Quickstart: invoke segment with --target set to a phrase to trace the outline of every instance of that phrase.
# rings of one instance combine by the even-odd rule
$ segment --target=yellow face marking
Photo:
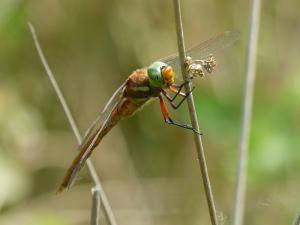
[[[172,67],[170,66],[166,66],[168,67],[163,67],[161,70],[164,81],[167,86],[171,86],[174,82],[174,72]]]

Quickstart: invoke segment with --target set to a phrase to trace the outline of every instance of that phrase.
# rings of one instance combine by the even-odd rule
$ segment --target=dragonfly
[[[99,144],[103,138],[120,120],[131,116],[140,109],[145,103],[154,98],[158,98],[164,122],[167,124],[187,129],[199,134],[199,132],[189,125],[178,123],[171,118],[166,106],[165,99],[174,110],[178,109],[190,94],[193,91],[187,92],[182,91],[183,87],[195,77],[203,77],[207,74],[212,73],[216,65],[216,60],[213,54],[220,50],[233,44],[239,38],[239,32],[235,31],[225,31],[212,38],[193,47],[187,51],[187,56],[184,63],[186,71],[190,74],[188,81],[183,82],[179,85],[175,83],[175,71],[179,71],[180,63],[178,55],[174,54],[154,62],[146,68],[138,69],[132,72],[122,85],[117,89],[108,101],[103,110],[86,132],[82,142],[78,147],[79,152],[73,160],[71,165],[68,170],[59,187],[57,193],[59,193],[71,187],[77,175],[87,160],[91,155],[93,151]],[[181,96],[181,100],[175,103],[175,100]]]

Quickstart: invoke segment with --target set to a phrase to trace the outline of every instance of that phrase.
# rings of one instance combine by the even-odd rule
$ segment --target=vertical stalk
[[[211,222],[212,225],[217,225],[217,219],[215,205],[211,186],[208,173],[203,144],[202,142],[201,135],[194,133],[195,146],[197,150],[198,160],[202,176],[202,179],[204,186]],[[181,14],[180,0],[174,0],[175,17],[177,36],[179,56],[180,58],[182,75],[185,82],[188,80],[188,74],[185,68],[184,63],[186,55],[185,49],[183,29]],[[197,117],[194,101],[192,92],[187,99],[188,106],[190,115],[191,121],[193,128],[199,131],[199,127]],[[185,87],[187,92],[191,91],[191,87],[189,83]]]
[[[99,188],[95,187],[93,187],[91,191],[92,193],[92,203],[91,220],[91,225],[100,225],[100,221],[101,205],[101,199],[100,195]]]
[[[34,43],[40,59],[48,77],[62,106],[71,127],[76,137],[78,144],[80,144],[82,140],[79,130],[72,115],[70,110],[62,93],[50,68],[44,55],[39,43],[35,30],[33,26],[29,21],[28,25],[31,32]],[[98,191],[100,195],[102,202],[108,221],[111,225],[115,225],[117,224],[110,205],[107,198],[105,193],[103,190],[102,185],[95,169],[95,168],[90,159],[88,159],[87,162],[88,169],[93,180],[95,185],[95,187]],[[91,218],[91,222],[92,221],[96,220],[93,218]]]
[[[255,77],[256,60],[256,56],[258,37],[260,17],[260,0],[252,0],[252,8],[250,22],[250,28],[248,40],[247,62],[246,69],[246,76],[244,97],[242,121],[241,126],[241,136],[239,150],[239,154],[237,174],[237,178],[234,215],[233,225],[241,225],[243,224],[245,205],[246,186],[247,180],[247,172],[248,150],[251,121],[252,107],[254,87]]]

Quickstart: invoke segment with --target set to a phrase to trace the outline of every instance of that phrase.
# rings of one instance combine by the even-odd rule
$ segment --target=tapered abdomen
[[[101,141],[106,134],[115,126],[120,119],[128,117],[133,115],[145,102],[149,100],[148,98],[141,99],[137,101],[131,98],[123,97],[117,105],[113,109],[111,113],[106,121],[104,121],[103,125],[94,132],[86,142],[85,144],[81,146],[80,151],[73,161],[66,174],[57,192],[58,193],[62,192],[65,188],[69,188],[77,174],[95,148]]]

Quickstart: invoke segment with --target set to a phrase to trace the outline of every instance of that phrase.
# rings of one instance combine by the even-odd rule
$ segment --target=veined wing
[[[81,143],[78,147],[79,150],[86,142],[90,138],[91,134],[95,132],[95,130],[98,130],[99,128],[109,116],[112,110],[116,103],[120,100],[122,96],[123,90],[126,84],[126,82],[124,82],[113,94],[108,101],[101,112],[97,117],[86,131],[84,135],[83,139]]]
[[[63,191],[65,188],[69,189],[72,185],[78,173],[85,163],[88,158],[91,154],[95,147],[99,142],[98,138],[100,137],[102,132],[105,127],[109,125],[110,116],[115,107],[121,99],[122,95],[126,82],[125,82],[116,90],[105,106],[102,112],[96,119],[88,129],[84,137],[82,142],[78,148],[79,152],[73,161],[66,174],[58,190],[58,193]]]
[[[194,59],[202,59],[207,57],[212,54],[216,53],[218,51],[230,46],[231,45],[239,38],[240,34],[238,31],[225,31],[208,40],[201,43],[187,50],[186,55],[191,57]],[[180,65],[178,54],[174,54],[160,60],[161,61],[162,61],[173,67],[173,68],[177,72],[180,67],[179,63]]]

